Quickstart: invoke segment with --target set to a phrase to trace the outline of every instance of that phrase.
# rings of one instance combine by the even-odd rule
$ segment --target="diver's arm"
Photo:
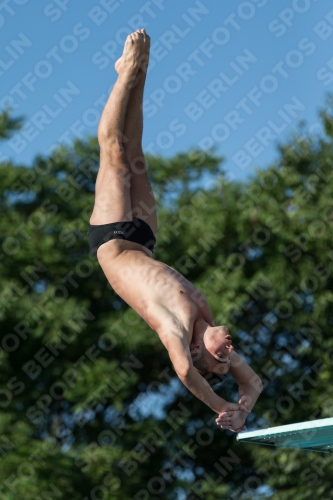
[[[206,380],[201,376],[193,365],[188,344],[186,338],[179,332],[176,331],[171,333],[164,339],[164,343],[168,351],[171,361],[178,376],[182,383],[199,399],[217,413],[220,413],[224,411],[237,411],[242,410],[248,413],[250,412],[245,405],[228,402],[216,394]]]
[[[239,387],[239,403],[242,398],[246,397],[246,405],[251,411],[254,406],[259,396],[263,389],[262,382],[260,378],[248,364],[233,350],[230,357],[231,364],[229,372],[233,377],[237,383]]]

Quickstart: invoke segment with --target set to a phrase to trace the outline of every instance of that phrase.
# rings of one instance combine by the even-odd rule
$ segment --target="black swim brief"
[[[132,221],[119,222],[97,225],[89,225],[87,232],[88,240],[90,248],[90,254],[95,255],[96,256],[98,248],[104,243],[113,239],[117,239],[126,240],[141,244],[153,252],[156,244],[156,239],[152,230],[146,222],[134,216]]]

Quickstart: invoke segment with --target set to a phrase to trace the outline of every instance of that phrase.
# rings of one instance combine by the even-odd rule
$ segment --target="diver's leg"
[[[123,145],[123,138],[126,113],[133,84],[139,69],[139,62],[143,52],[143,37],[136,32],[127,37],[122,58],[117,67],[118,77],[104,109],[100,121],[98,129],[98,139],[100,147],[100,166],[96,181],[95,192],[95,205],[90,220],[90,224],[95,225],[104,224],[121,221],[132,221],[131,192],[131,178],[130,171]]]
[[[139,30],[140,36],[144,39],[145,57],[141,62],[140,69],[137,74],[136,84],[131,91],[126,112],[124,131],[124,147],[125,153],[131,172],[131,203],[133,216],[141,219],[148,223],[156,237],[157,230],[157,221],[155,200],[147,173],[146,163],[142,148],[143,120],[142,108],[144,88],[149,56],[150,39],[144,30]]]

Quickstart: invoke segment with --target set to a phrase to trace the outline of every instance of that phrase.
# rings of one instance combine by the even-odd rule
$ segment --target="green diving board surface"
[[[333,418],[322,419],[275,427],[254,431],[238,433],[237,438],[239,442],[260,444],[269,446],[293,448],[328,453],[333,452]]]

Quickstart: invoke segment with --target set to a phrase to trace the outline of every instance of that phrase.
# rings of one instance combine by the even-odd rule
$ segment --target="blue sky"
[[[120,56],[126,34],[143,26],[151,37],[152,51],[150,68],[145,91],[145,125],[143,142],[145,150],[168,156],[198,146],[206,150],[215,145],[218,153],[226,158],[225,167],[229,179],[244,180],[253,174],[255,168],[264,168],[277,158],[275,145],[291,135],[300,120],[305,120],[307,127],[317,133],[318,113],[325,105],[325,97],[333,85],[333,11],[331,2],[323,0],[252,0],[248,1],[194,0],[154,0],[139,2],[127,0],[107,0],[76,2],[72,0],[55,0],[51,2],[34,2],[30,0],[8,0],[0,5],[0,27],[2,44],[0,49],[1,109],[11,104],[14,116],[25,116],[25,129],[15,134],[11,140],[1,145],[0,160],[8,157],[17,164],[29,165],[37,154],[47,155],[57,144],[69,144],[77,137],[96,135],[98,120],[106,98],[115,80],[114,62]]]

